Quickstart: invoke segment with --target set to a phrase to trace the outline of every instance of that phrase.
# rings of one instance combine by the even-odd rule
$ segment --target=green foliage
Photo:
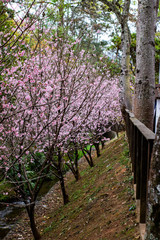
[[[134,204],[132,204],[129,209],[129,211],[132,211],[136,209],[136,205]]]
[[[155,65],[156,79],[156,83],[158,83],[159,75],[159,69],[160,55],[160,33],[158,32],[156,33],[155,42]]]
[[[53,34],[53,40],[55,34],[63,40],[67,39],[72,42],[77,39],[81,39],[81,43],[79,45],[80,48],[86,50],[95,55],[99,57],[100,55],[104,53],[107,43],[107,41],[100,40],[99,36],[109,28],[110,28],[110,14],[101,6],[103,5],[96,2],[88,1],[79,1],[75,3],[73,2],[61,0],[51,1],[46,11],[47,18],[46,22],[48,26],[55,25],[54,31],[52,27],[50,33]]]
[[[159,18],[160,14],[160,1],[159,3],[158,13],[157,15]]]
[[[132,72],[135,74],[136,60],[136,33],[132,33],[131,36],[130,54],[131,58],[130,59],[130,64]],[[119,59],[121,54],[120,55],[121,49],[121,37],[118,35],[114,35],[112,39],[111,40],[111,44],[108,48],[108,50],[112,50],[115,54],[118,59]]]
[[[15,197],[15,191],[14,193],[12,184],[9,183],[4,180],[0,182],[0,202],[4,202],[10,199]]]
[[[155,63],[156,79],[156,83],[158,83],[159,74],[159,70],[160,52],[160,33],[158,32],[156,33],[155,42]],[[134,75],[135,75],[136,59],[136,33],[132,33],[131,35],[131,39],[130,54],[131,58],[130,63],[131,69]],[[114,51],[117,56],[119,56],[119,51],[121,51],[121,38],[117,35],[118,36],[114,36],[111,41],[111,45],[107,48],[110,50]]]
[[[109,57],[106,57],[104,56],[99,64],[101,64],[103,67],[103,64],[107,65],[107,69],[108,70],[110,71],[111,76],[120,75],[121,69],[120,63],[118,59],[116,59],[114,60]],[[106,69],[101,69],[104,71],[106,70]]]
[[[77,189],[73,194],[71,197],[71,199],[76,200],[81,197],[82,193],[82,190],[81,189]]]
[[[82,150],[78,150],[78,160],[82,158],[84,156]],[[74,159],[75,151],[74,150],[70,150],[70,155],[73,155],[73,159]],[[63,158],[64,158],[65,161],[68,161],[69,159],[69,158],[66,153]],[[89,145],[87,145],[86,148],[86,150],[90,150],[91,146]]]
[[[3,4],[2,0],[0,3],[0,24],[1,22],[0,27],[0,31],[4,32],[8,29],[6,28],[9,28],[13,26],[13,20],[12,20],[14,16],[14,11],[11,9],[7,8],[7,6]]]
[[[34,157],[31,160],[31,155],[24,155],[22,158],[22,163],[16,162],[14,164],[14,167],[10,168],[7,173],[7,179],[12,179],[14,187],[14,191],[18,193],[19,194],[18,186],[21,182],[23,185],[23,191],[25,192],[26,196],[30,196],[30,189],[34,189],[36,183],[38,178],[40,179],[38,186],[40,186],[42,181],[43,181],[43,176],[39,176],[39,173],[42,167],[42,164],[44,161],[45,156],[44,153],[40,152],[36,152],[36,153],[32,155]],[[48,174],[48,169],[47,169],[43,171],[43,175]],[[14,158],[13,161],[14,162]],[[23,166],[24,164],[24,168]]]
[[[111,40],[111,46],[107,49],[110,49],[116,51],[117,55],[118,53],[121,48],[121,37],[117,35],[113,36],[113,38]]]
[[[1,56],[0,63],[1,61],[0,70],[0,74],[3,70],[5,68],[9,68],[15,64],[17,60],[17,59],[21,59],[21,61],[25,60],[25,57],[18,54],[16,53],[20,53],[24,50],[26,50],[29,48],[24,45],[28,43],[29,43],[30,39],[29,34],[22,34],[17,27],[17,23],[15,11],[9,8],[8,5],[4,5],[1,1],[0,4],[0,31],[1,39],[0,37],[1,52]],[[0,81],[4,79],[4,76],[0,75],[0,77]]]
[[[7,43],[7,46],[4,46],[5,43],[7,39],[7,36],[13,34],[12,27],[14,27],[14,21],[12,20],[14,16],[14,11],[6,7],[8,6],[4,5],[2,1],[0,3],[0,36],[1,34],[0,45],[2,46],[1,49],[1,58],[6,58],[5,57],[6,51],[5,47],[7,47],[9,49],[10,49],[10,45],[11,44]],[[6,65],[9,65],[10,63],[10,61],[7,61]],[[2,66],[0,66],[0,74],[2,70]],[[2,80],[2,76],[0,76],[0,80]]]

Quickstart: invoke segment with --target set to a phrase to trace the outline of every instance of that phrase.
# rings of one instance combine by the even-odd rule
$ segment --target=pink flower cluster
[[[54,146],[62,149],[60,151],[66,151],[67,143],[72,140],[86,144],[98,140],[108,129],[108,123],[113,123],[121,119],[119,104],[119,90],[116,78],[111,78],[109,71],[104,72],[105,66],[98,66],[94,67],[90,62],[91,56],[84,51],[74,54],[73,47],[76,42],[71,44],[67,43],[62,46],[57,43],[51,45],[51,43],[42,50],[41,54],[35,53],[25,60],[17,59],[16,63],[13,67],[4,69],[0,95],[1,103],[0,128],[0,141],[1,145],[0,150],[0,166],[4,171],[8,172],[16,162],[22,164],[26,161],[34,162],[33,156],[36,152],[44,152]],[[19,56],[24,56],[26,51],[22,51]],[[17,172],[19,179],[22,172]]]

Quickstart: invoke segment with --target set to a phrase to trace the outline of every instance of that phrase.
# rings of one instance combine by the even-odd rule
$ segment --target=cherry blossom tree
[[[78,180],[80,176],[79,177],[78,164],[78,149],[81,149],[87,161],[92,168],[94,166],[93,161],[91,153],[92,146],[95,146],[97,152],[97,156],[101,155],[100,154],[99,143],[102,141],[106,140],[104,136],[106,131],[110,131],[111,127],[116,123],[121,120],[120,110],[118,100],[119,89],[117,84],[118,80],[116,78],[110,77],[110,72],[105,72],[105,78],[101,84],[96,89],[96,94],[88,101],[87,108],[91,104],[92,106],[90,114],[87,117],[85,121],[84,120],[86,115],[84,107],[83,110],[79,116],[73,123],[73,128],[71,133],[70,133],[68,142],[71,143],[71,150],[66,144],[66,148],[68,148],[69,161],[66,163],[71,170],[75,176],[76,180]],[[72,153],[73,158],[69,157]],[[91,146],[88,149],[87,146],[89,145]]]
[[[16,55],[16,60],[13,67],[8,68],[4,68],[2,75],[3,80],[1,86],[1,106],[0,127],[1,131],[0,138],[1,145],[0,150],[0,165],[5,180],[10,182],[14,185],[16,193],[23,199],[30,219],[31,228],[35,239],[40,239],[40,235],[36,227],[34,216],[34,209],[37,197],[42,185],[46,178],[51,174],[51,170],[59,178],[63,195],[65,205],[69,201],[65,188],[63,174],[63,157],[65,146],[77,130],[79,133],[79,141],[81,133],[86,131],[91,121],[98,119],[93,115],[98,113],[93,108],[100,106],[102,102],[98,102],[102,97],[101,90],[104,89],[104,82],[108,82],[109,80],[98,66],[93,66],[90,62],[90,56],[84,51],[76,52],[76,46],[79,42],[79,39],[76,42],[59,44],[59,40],[54,44],[50,41],[43,40],[44,47],[46,48],[32,52],[30,49],[30,55],[23,50]],[[24,57],[23,62],[21,57]],[[107,83],[105,89],[107,90]]]

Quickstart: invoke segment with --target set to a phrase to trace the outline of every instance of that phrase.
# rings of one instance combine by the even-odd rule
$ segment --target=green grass
[[[101,151],[101,155],[98,159],[94,159],[95,165],[93,168],[87,167],[80,172],[82,179],[77,182],[73,180],[68,182],[67,185],[70,195],[70,202],[65,206],[60,207],[59,211],[55,212],[55,214],[52,219],[52,223],[43,230],[44,236],[46,232],[50,236],[55,236],[55,239],[61,239],[67,237],[68,231],[73,232],[77,229],[77,239],[83,239],[87,237],[89,238],[93,231],[98,231],[99,227],[93,225],[87,230],[83,234],[83,227],[79,230],[80,226],[80,222],[73,224],[79,219],[84,219],[84,223],[88,221],[88,219],[96,217],[101,217],[101,224],[112,228],[113,220],[105,219],[106,217],[105,211],[100,215],[96,215],[96,213],[99,209],[99,203],[108,203],[108,198],[110,195],[109,191],[117,191],[117,201],[121,201],[124,202],[126,198],[132,199],[129,196],[133,195],[133,190],[131,186],[131,183],[133,179],[131,175],[129,154],[128,145],[125,140],[123,135],[120,139],[114,140],[111,144],[107,144],[105,149]],[[129,220],[128,219],[120,221],[120,224],[124,229],[114,235],[121,239],[125,236],[129,237],[135,232],[134,225],[127,228],[124,224]],[[126,203],[124,212],[124,216],[129,215],[127,216],[133,217],[135,206],[134,202],[126,199]],[[115,176],[116,166],[117,164],[119,169],[127,169],[122,180],[123,186],[120,192],[118,189],[121,184]],[[119,209],[113,210],[112,211],[116,218],[120,217]],[[110,239],[105,237],[99,237],[99,240],[105,240]],[[128,239],[134,239],[133,237]]]

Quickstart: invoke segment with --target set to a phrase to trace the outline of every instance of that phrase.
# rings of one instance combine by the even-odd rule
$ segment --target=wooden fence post
[[[141,182],[140,180],[141,164],[141,147],[137,147],[136,162],[136,199],[138,199],[139,201],[140,197],[140,186]],[[141,146],[141,138],[142,136],[139,130],[137,128],[137,146]]]
[[[133,159],[134,165],[133,165],[134,179],[134,184],[136,184],[136,170],[137,166],[136,162],[137,164],[136,157],[137,149],[138,147],[136,143],[137,135],[137,128],[134,124],[133,127],[134,125],[133,132],[133,140],[134,138],[133,143]]]
[[[134,172],[134,163],[133,159],[135,158],[133,158],[134,152],[134,136],[133,138],[134,134],[134,126],[132,122],[131,121],[130,127],[130,131],[131,139],[130,137],[131,141],[130,140],[131,148],[130,150],[131,152],[130,151],[131,156],[132,168],[132,172]]]
[[[132,170],[134,174],[134,184],[136,184],[136,198],[138,206],[137,209],[139,214],[137,215],[140,217],[139,222],[142,223],[146,223],[147,198],[148,182],[151,155],[153,146],[153,142],[155,137],[155,134],[142,123],[137,119],[135,118],[133,114],[128,111],[127,112],[127,121],[128,125],[127,129],[129,138],[129,143],[131,160],[132,164]]]
[[[141,155],[141,175],[140,192],[140,223],[145,223],[146,221],[146,203],[147,195],[148,177],[148,143],[144,136],[143,136],[141,140],[141,150],[142,148]]]

